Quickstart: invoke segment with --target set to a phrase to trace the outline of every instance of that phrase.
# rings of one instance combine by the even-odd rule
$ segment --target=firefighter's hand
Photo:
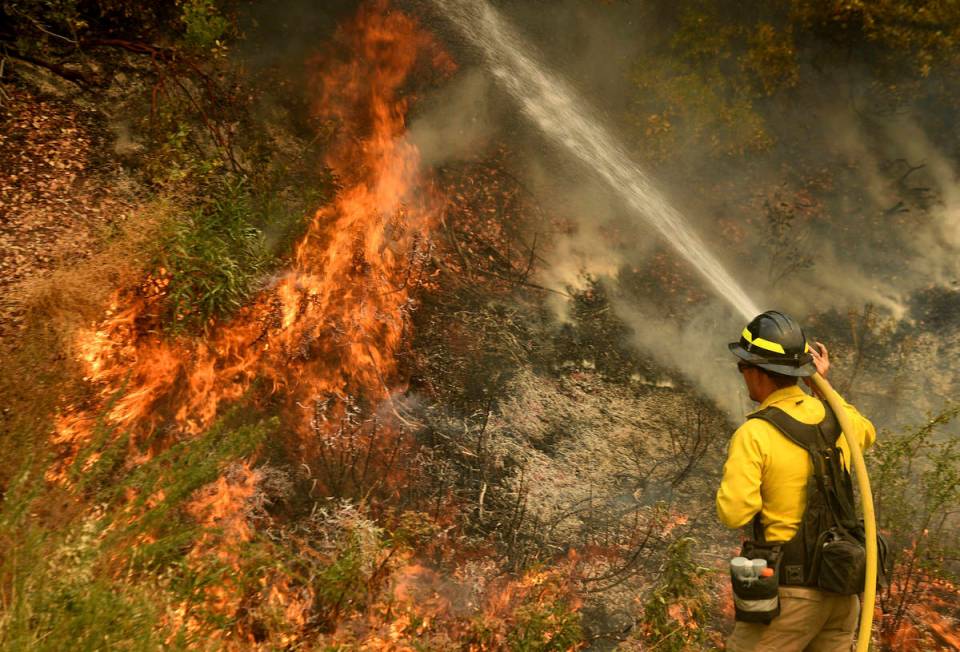
[[[816,369],[820,376],[825,378],[830,367],[829,353],[825,345],[819,342],[815,342],[810,348],[810,352]],[[810,378],[804,378],[804,382],[811,388],[816,396],[820,396],[819,391]]]
[[[822,377],[826,378],[830,365],[829,354],[825,345],[820,342],[815,342],[810,351],[817,371]]]

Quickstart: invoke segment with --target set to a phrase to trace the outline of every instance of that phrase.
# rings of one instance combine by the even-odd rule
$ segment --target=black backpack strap
[[[752,520],[753,539],[764,544],[766,541],[764,528],[762,523],[761,512],[757,512],[754,516]]]
[[[821,433],[823,446],[834,454],[825,457],[825,464],[829,479],[827,486],[827,497],[838,525],[843,528],[850,529],[855,528],[857,524],[857,514],[854,497],[852,478],[850,472],[845,469],[843,463],[843,449],[836,444],[843,433],[836,415],[828,403],[823,402],[825,413],[824,419],[817,425]]]
[[[749,415],[749,418],[754,418],[769,422],[794,443],[811,453],[821,448],[821,433],[818,424],[806,424],[795,419],[781,409],[771,406]]]

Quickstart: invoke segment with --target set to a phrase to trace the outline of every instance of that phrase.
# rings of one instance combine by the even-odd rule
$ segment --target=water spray
[[[441,11],[484,56],[493,74],[532,122],[551,140],[593,170],[638,214],[648,221],[707,281],[719,295],[724,298],[748,321],[760,312],[748,295],[712,254],[682,216],[653,185],[647,174],[591,113],[587,106],[559,76],[549,74],[530,46],[484,0],[431,0]],[[815,374],[812,379],[818,390],[836,414],[851,452],[861,496],[865,527],[867,566],[856,652],[867,652],[870,643],[875,599],[877,568],[876,524],[871,489],[860,445],[850,433],[854,431],[841,397],[821,375]]]
[[[679,212],[653,184],[649,176],[626,152],[624,148],[602,124],[583,99],[559,76],[548,72],[535,52],[495,10],[482,0],[431,0],[485,58],[492,73],[535,126],[555,144],[574,156],[603,179],[618,196],[639,216],[655,227],[670,245],[699,272],[720,296],[724,297],[747,321],[760,312],[748,295],[713,255]]]

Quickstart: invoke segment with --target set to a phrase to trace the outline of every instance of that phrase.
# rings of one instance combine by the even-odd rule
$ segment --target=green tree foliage
[[[205,51],[222,49],[231,33],[232,22],[219,4],[213,0],[178,0],[147,4],[122,0],[96,0],[89,2],[74,0],[5,0],[0,6],[0,14],[12,29],[10,33],[0,32],[0,41],[7,40],[16,45],[16,52],[25,55],[65,55],[71,51],[97,45],[97,41],[105,36],[130,40],[153,39],[160,35],[172,37],[188,48]]]
[[[827,82],[823,71],[869,69],[878,79],[891,80],[881,91],[884,101],[898,105],[915,99],[919,83],[935,72],[954,76],[960,32],[960,7],[949,1],[905,2],[901,0],[855,1],[780,0],[766,3],[731,3],[694,0],[675,5],[663,15],[674,24],[652,56],[645,56],[635,69],[636,93],[632,116],[644,152],[658,160],[668,159],[672,153],[692,147],[713,157],[736,156],[765,151],[777,143],[776,121],[783,118],[779,108],[790,102],[794,89]]]
[[[710,4],[690,3],[679,15],[677,27],[660,57],[639,64],[633,77],[638,89],[633,115],[645,145],[652,145],[655,157],[661,159],[680,148],[696,147],[715,156],[739,155],[764,150],[772,144],[772,138],[756,105],[758,100],[794,85],[798,79],[797,62],[790,32],[766,23],[746,25],[725,21],[718,6]]]
[[[177,3],[181,5],[181,19],[185,28],[184,39],[189,46],[199,49],[208,49],[222,46],[222,40],[227,33],[231,23],[218,9],[216,3],[212,0],[182,0]]]
[[[829,38],[832,43],[843,45],[848,52],[854,52],[875,66],[875,70],[886,76],[900,74],[906,70],[926,78],[935,68],[949,66],[957,60],[957,46],[960,42],[960,6],[949,0],[923,0],[907,2],[900,0],[794,0],[791,4],[790,19],[799,27],[813,32],[818,36]]]

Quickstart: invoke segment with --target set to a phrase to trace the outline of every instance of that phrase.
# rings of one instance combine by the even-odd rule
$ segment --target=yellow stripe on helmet
[[[742,333],[742,337],[749,343],[757,347],[773,352],[779,353],[785,355],[785,350],[781,344],[757,337],[755,339],[746,327]]]

